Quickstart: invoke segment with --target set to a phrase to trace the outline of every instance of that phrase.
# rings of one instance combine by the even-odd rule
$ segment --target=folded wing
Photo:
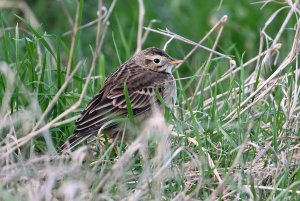
[[[144,69],[140,67],[133,68],[135,70],[125,69],[129,72],[124,72],[124,69],[119,69],[114,76],[109,77],[101,91],[94,97],[82,113],[80,118],[76,122],[76,128],[73,134],[77,137],[82,136],[82,137],[93,134],[97,134],[100,128],[109,122],[121,117],[127,117],[128,113],[127,112],[124,90],[124,83],[126,81],[133,112],[134,116],[139,116],[150,110],[153,104],[158,102],[155,94],[157,90],[161,93],[164,89],[164,83],[169,82],[172,80],[171,76],[167,73],[162,73]],[[117,122],[113,122],[102,129],[107,130],[116,128],[118,124]]]

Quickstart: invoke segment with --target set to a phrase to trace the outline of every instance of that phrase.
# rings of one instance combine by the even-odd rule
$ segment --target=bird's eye
[[[158,58],[156,58],[152,61],[154,61],[154,63],[158,64],[160,61]]]

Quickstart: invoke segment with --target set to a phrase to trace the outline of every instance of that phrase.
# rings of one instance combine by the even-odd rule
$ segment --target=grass
[[[52,1],[48,15],[43,15],[45,4],[28,2],[30,13],[37,16],[43,26],[39,27],[32,23],[14,6],[1,12],[0,21],[0,179],[0,200],[173,200],[298,200],[300,192],[299,117],[299,87],[298,46],[300,27],[296,17],[300,12],[286,2],[274,2],[251,4],[245,1],[213,1],[205,3],[201,1],[168,1],[157,7],[158,1],[139,1],[129,4],[124,1],[98,1],[93,3],[82,1]],[[185,63],[174,72],[178,88],[178,100],[174,108],[163,114],[157,113],[147,121],[149,125],[138,131],[133,127],[131,132],[138,137],[128,145],[123,141],[110,145],[105,136],[99,136],[99,140],[93,144],[94,153],[88,152],[85,146],[81,146],[68,155],[59,155],[55,152],[73,132],[75,120],[86,105],[103,85],[105,78],[136,51],[136,46],[152,46],[163,47],[168,41],[167,50],[173,57],[184,58]],[[155,17],[161,22],[143,30],[143,34],[138,34],[139,24],[145,26]],[[146,12],[144,17],[138,12],[144,6]],[[99,5],[102,10],[101,14],[95,15]],[[125,101],[130,112],[130,100]],[[166,27],[173,31],[158,30]],[[290,3],[298,4],[297,0]]]

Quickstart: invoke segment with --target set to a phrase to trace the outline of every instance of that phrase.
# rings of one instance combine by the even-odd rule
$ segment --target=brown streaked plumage
[[[156,104],[159,105],[160,103],[156,96],[156,90],[160,93],[165,102],[168,107],[172,106],[174,100],[176,100],[176,84],[171,72],[174,65],[181,63],[181,60],[176,60],[171,57],[164,51],[158,48],[152,47],[139,52],[123,64],[110,76],[106,80],[103,87],[97,95],[92,99],[76,122],[76,127],[74,131],[74,135],[62,146],[61,150],[64,150],[69,147],[72,147],[80,142],[98,134],[100,128],[104,133],[110,133],[110,138],[115,138],[123,128],[118,123],[114,122],[108,125],[108,123],[118,117],[126,117],[128,116],[124,92],[124,83],[126,82],[133,113],[135,117],[142,120],[151,114],[151,107]]]

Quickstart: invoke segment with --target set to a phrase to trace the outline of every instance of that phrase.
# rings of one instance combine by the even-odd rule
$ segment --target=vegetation
[[[199,1],[195,0],[111,1],[58,0],[54,1],[4,1],[0,1],[0,161],[0,200],[191,200],[298,200],[300,195],[300,145],[299,62],[298,53],[300,33],[299,0],[273,1],[247,1],[225,0]],[[76,118],[104,83],[105,78],[136,51],[151,46],[165,48],[170,55],[176,58],[182,58],[186,61],[174,72],[178,88],[178,100],[174,108],[151,118],[143,130],[137,131],[132,127],[132,133],[138,137],[128,144],[123,141],[112,144],[108,143],[105,136],[99,136],[99,141],[92,145],[93,152],[87,150],[86,146],[82,145],[68,155],[59,155],[56,151],[72,134]]]

